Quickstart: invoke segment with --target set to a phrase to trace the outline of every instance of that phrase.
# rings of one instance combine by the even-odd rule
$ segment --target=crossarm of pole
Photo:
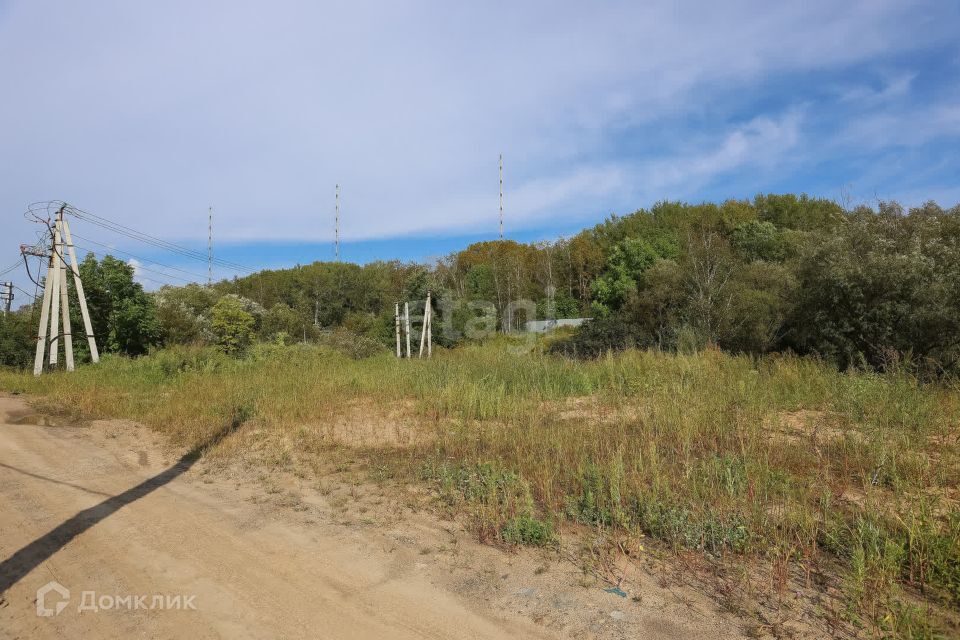
[[[32,256],[43,258],[48,258],[50,255],[45,248],[41,249],[38,245],[21,245],[20,247],[21,255],[28,277],[37,287],[41,287],[42,285],[39,281],[40,274],[38,273],[37,278],[34,278],[30,269],[27,257]]]

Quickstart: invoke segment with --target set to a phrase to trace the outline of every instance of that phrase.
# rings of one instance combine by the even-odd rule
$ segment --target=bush
[[[220,372],[229,360],[223,353],[210,346],[184,345],[175,345],[152,352],[147,356],[140,359],[139,368],[153,376],[155,380],[160,381],[185,373],[207,374]]]
[[[328,332],[321,333],[318,339],[319,344],[333,349],[354,359],[364,359],[386,351],[386,347],[379,341],[373,338],[353,332],[347,329],[339,328]]]
[[[597,318],[582,325],[578,331],[566,339],[555,342],[549,346],[549,352],[573,358],[589,359],[597,357],[610,350],[617,351],[641,345],[645,342],[644,337],[637,326],[628,320],[622,312],[605,317]]]
[[[960,215],[917,209],[905,217],[897,207],[886,206],[877,214],[867,208],[853,212],[835,234],[805,254],[798,267],[799,294],[786,342],[800,352],[821,354],[844,367],[864,365],[883,369],[892,361],[907,359],[935,371],[960,370]]]
[[[275,341],[281,335],[281,342],[286,343],[303,332],[306,324],[306,319],[285,303],[277,303],[263,314],[260,331],[261,337],[268,340]]]
[[[33,359],[36,341],[36,327],[28,310],[4,314],[0,314],[0,365],[21,368],[29,367]]]
[[[255,320],[254,316],[245,310],[240,300],[235,296],[228,295],[221,298],[213,308],[211,326],[219,347],[226,353],[235,355],[246,349],[253,340]]]
[[[531,515],[525,514],[506,521],[501,531],[501,539],[509,544],[542,547],[550,543],[553,539],[553,529],[550,523],[539,520]]]

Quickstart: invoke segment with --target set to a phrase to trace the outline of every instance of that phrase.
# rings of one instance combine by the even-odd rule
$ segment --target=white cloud
[[[748,168],[755,170],[764,170],[776,165],[798,145],[803,118],[802,110],[793,109],[775,118],[765,116],[756,118],[727,132],[711,144],[700,141],[683,152],[667,158],[659,158],[643,165],[637,173],[637,180],[643,185],[638,195],[647,199],[689,197],[689,193],[697,188],[733,171]]]
[[[849,147],[861,150],[876,150],[899,146],[910,147],[917,147],[942,137],[960,135],[960,103],[911,106],[891,111],[881,111],[868,114],[851,121],[839,138],[839,142]]]
[[[836,69],[911,47],[922,29],[927,44],[950,36],[950,23],[936,23],[936,5],[910,6],[888,0],[773,4],[756,2],[552,3],[274,3],[196,2],[75,4],[35,0],[12,3],[0,18],[0,76],[6,99],[0,102],[5,137],[0,159],[0,204],[15,212],[34,199],[59,198],[163,238],[205,238],[207,205],[214,204],[218,240],[329,239],[332,235],[333,183],[343,184],[343,236],[352,239],[497,227],[497,153],[506,154],[508,222],[513,229],[557,217],[593,219],[615,207],[636,207],[636,198],[686,192],[740,167],[771,168],[798,144],[802,112],[790,109],[691,137],[700,147],[680,140],[671,151],[634,150],[628,156],[608,151],[621,133],[689,113],[711,113],[716,93],[759,86],[767,79],[796,71]],[[906,90],[911,82],[904,75],[879,93]]]
[[[874,105],[883,103],[906,96],[909,92],[916,75],[915,73],[901,73],[886,79],[882,87],[878,89],[870,86],[862,85],[839,89],[840,100],[844,102],[855,102],[862,105]]]

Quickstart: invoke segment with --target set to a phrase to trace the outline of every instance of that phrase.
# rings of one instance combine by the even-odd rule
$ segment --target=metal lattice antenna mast
[[[499,179],[500,187],[499,200],[500,222],[500,240],[504,240],[503,201],[503,157],[501,152],[499,159]]]
[[[335,191],[335,257],[338,263],[340,259],[339,242],[339,192],[339,184],[337,184]]]
[[[208,208],[208,288],[212,283],[212,262],[213,258],[212,249],[212,206]]]

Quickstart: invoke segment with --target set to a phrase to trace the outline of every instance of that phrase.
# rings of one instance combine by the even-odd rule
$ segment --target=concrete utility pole
[[[404,307],[405,322],[406,332],[406,356],[408,359],[411,358],[411,350],[410,327],[409,302],[405,302]]]
[[[213,257],[212,252],[212,206],[208,208],[208,284],[208,288],[212,283],[212,261]]]
[[[335,190],[335,258],[338,263],[340,259],[339,240],[339,184],[337,184]]]
[[[4,282],[2,285],[2,293],[0,293],[0,299],[4,304],[4,313],[9,315],[14,295],[13,294],[13,282]]]
[[[69,226],[64,216],[65,205],[58,210],[54,227],[52,233],[47,274],[45,281],[37,339],[34,374],[39,376],[42,372],[47,341],[48,321],[50,330],[49,353],[49,365],[56,365],[58,358],[58,348],[61,314],[64,340],[66,371],[74,371],[74,358],[69,306],[67,273],[68,257],[90,351],[92,363],[99,362],[99,356],[87,306]],[[33,255],[46,255],[20,247],[23,253]]]
[[[421,326],[420,341],[420,345],[418,354],[418,358],[422,358],[426,341],[427,331],[429,324],[430,297],[430,293],[428,292],[424,308],[423,318]]]
[[[94,334],[81,279],[69,225],[66,219],[63,219],[62,225],[67,248],[67,254],[70,260],[71,270],[74,280],[78,300],[92,362],[99,363],[99,356]]]
[[[66,367],[67,371],[74,371],[74,362],[73,343],[72,338],[67,279],[65,251],[65,243],[63,235],[62,211],[60,217],[60,228],[56,232],[56,237],[59,247],[58,255],[60,288],[60,304],[62,316],[62,328],[64,339],[64,348]]]
[[[51,325],[49,359],[50,366],[57,365],[58,359],[60,303],[61,299],[59,292],[62,283],[59,265],[63,258],[63,254],[60,247],[60,222],[62,214],[62,208],[57,215],[57,220],[52,239],[53,250],[50,267],[53,285],[51,303]]]
[[[423,326],[422,329],[420,351],[419,357],[423,358],[424,344],[426,342],[427,356],[428,358],[432,357],[432,292],[428,290],[425,305]]]
[[[499,180],[500,186],[499,201],[500,223],[500,240],[504,240],[504,219],[503,196],[503,156],[501,152],[499,159]]]
[[[396,345],[396,356],[401,359],[401,340],[400,317],[400,313],[399,304],[398,301],[395,305],[395,323]]]
[[[44,287],[40,318],[40,324],[38,329],[34,370],[34,375],[39,376],[42,371],[44,359],[44,350],[46,346],[47,335],[50,306],[53,288],[53,279],[55,254],[50,250],[47,273],[44,283]]]
[[[423,358],[425,347],[428,358],[432,357],[432,296],[432,292],[428,290],[423,312],[420,336],[420,343],[419,347],[418,358]],[[409,350],[409,328],[408,330],[408,352]]]

